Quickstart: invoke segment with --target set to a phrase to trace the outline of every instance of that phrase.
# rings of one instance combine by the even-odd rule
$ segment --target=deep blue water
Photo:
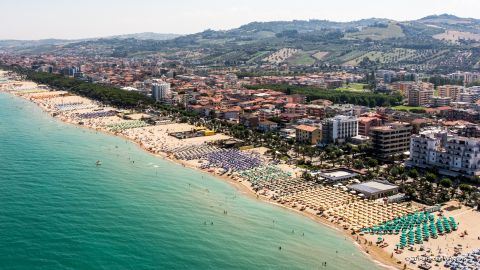
[[[353,244],[337,232],[290,211],[273,206],[242,195],[227,183],[203,173],[186,168],[150,155],[123,139],[103,134],[66,124],[52,118],[28,101],[0,92],[0,269],[378,269]],[[96,160],[102,160],[102,166],[95,166]],[[327,261],[327,267],[322,267],[322,261]]]

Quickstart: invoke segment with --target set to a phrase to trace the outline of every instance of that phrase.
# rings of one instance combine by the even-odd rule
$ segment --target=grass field
[[[360,32],[352,33],[348,33],[346,36],[347,39],[364,39],[369,38],[373,40],[380,40],[384,39],[400,37],[404,37],[405,36],[402,29],[398,24],[394,23],[390,23],[388,27],[382,28],[384,27],[367,27],[361,31]]]
[[[364,86],[366,86],[366,84],[358,83],[350,83],[349,85],[345,85],[342,87],[334,89],[337,91],[342,91],[359,92],[370,92],[370,90],[366,89],[364,89]]]
[[[314,64],[316,60],[307,52],[301,51],[297,51],[297,52],[287,59],[286,62],[291,65],[296,66],[305,66]]]
[[[471,40],[480,41],[480,34],[470,33],[472,32],[452,31],[448,31],[448,30],[443,33],[439,34],[433,36],[433,38],[441,40],[446,40],[452,42],[456,42],[460,39]]]
[[[329,52],[321,51],[319,51],[312,55],[315,59],[320,60],[324,59],[323,58],[329,54]]]

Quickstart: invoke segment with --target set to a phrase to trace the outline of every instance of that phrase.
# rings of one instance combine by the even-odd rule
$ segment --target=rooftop
[[[319,172],[319,175],[324,178],[330,181],[341,181],[349,179],[357,176],[358,174],[355,172],[351,170],[342,168],[337,168],[339,169],[326,170]]]
[[[398,189],[398,186],[389,183],[376,181],[368,181],[370,182],[366,182],[358,184],[350,185],[349,188],[361,193],[372,194],[377,193],[386,192]]]
[[[318,127],[311,126],[305,125],[299,125],[295,127],[297,128],[295,129],[297,129],[309,132],[313,132],[319,129],[318,128]]]
[[[373,127],[370,129],[373,131],[391,131],[403,128],[409,127],[410,125],[410,124],[402,122],[394,122],[392,123],[387,124],[389,125]]]

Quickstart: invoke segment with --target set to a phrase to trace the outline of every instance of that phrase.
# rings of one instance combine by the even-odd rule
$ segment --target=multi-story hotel
[[[167,99],[171,96],[170,84],[165,82],[160,82],[162,83],[153,83],[152,86],[152,98],[156,100],[157,101],[163,101]]]
[[[367,114],[364,117],[363,115],[358,118],[358,134],[364,136],[369,136],[370,132],[370,129],[377,126],[381,126],[383,121],[380,117],[375,115],[371,116]]]
[[[342,143],[349,139],[358,135],[358,119],[354,116],[348,116],[338,115],[334,117],[327,119],[323,122],[322,129],[322,141],[325,143]]]
[[[385,159],[389,158],[394,157],[403,153],[409,151],[410,145],[410,138],[412,131],[412,125],[408,123],[399,122],[395,122],[384,126],[372,127],[370,130],[370,136],[372,140],[372,146],[374,150],[374,154],[381,159]]]
[[[410,159],[406,162],[407,166],[423,168],[433,168],[438,169],[441,174],[453,176],[461,175],[471,177],[480,176],[480,138],[470,138],[454,135],[445,130],[435,128],[426,130],[417,135],[412,135],[410,146]]]

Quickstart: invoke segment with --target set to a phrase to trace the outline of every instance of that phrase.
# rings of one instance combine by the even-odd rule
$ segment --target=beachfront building
[[[337,168],[339,169],[323,170],[317,174],[320,178],[320,179],[330,183],[345,181],[353,179],[359,175],[354,171],[348,169],[342,168]]]
[[[152,98],[156,100],[154,101],[164,101],[170,98],[171,97],[171,93],[170,84],[165,82],[160,82],[162,83],[153,83],[152,86]]]
[[[358,135],[358,122],[357,117],[351,116],[337,115],[337,116],[327,119],[323,122],[322,127],[322,143],[343,143],[347,140]]]
[[[410,138],[412,131],[412,125],[408,123],[399,122],[396,122],[383,126],[374,127],[370,129],[370,135],[372,142],[372,146],[374,155],[381,159],[386,159],[397,156],[409,151],[410,145]]]
[[[441,174],[452,176],[457,176],[461,175],[471,177],[480,176],[480,139],[463,137],[450,133],[446,130],[438,128],[433,128],[421,132],[417,135],[412,135],[410,146],[410,158],[405,165],[410,167],[427,168],[433,168],[438,169]]]
[[[309,144],[314,145],[318,143],[320,141],[321,137],[321,129],[317,127],[313,126],[304,125],[300,125],[295,127],[296,139],[297,142]]]
[[[385,181],[371,181],[348,186],[349,189],[359,194],[363,194],[364,198],[371,199],[377,199],[395,195],[399,192],[399,187],[395,185],[389,183]]]

